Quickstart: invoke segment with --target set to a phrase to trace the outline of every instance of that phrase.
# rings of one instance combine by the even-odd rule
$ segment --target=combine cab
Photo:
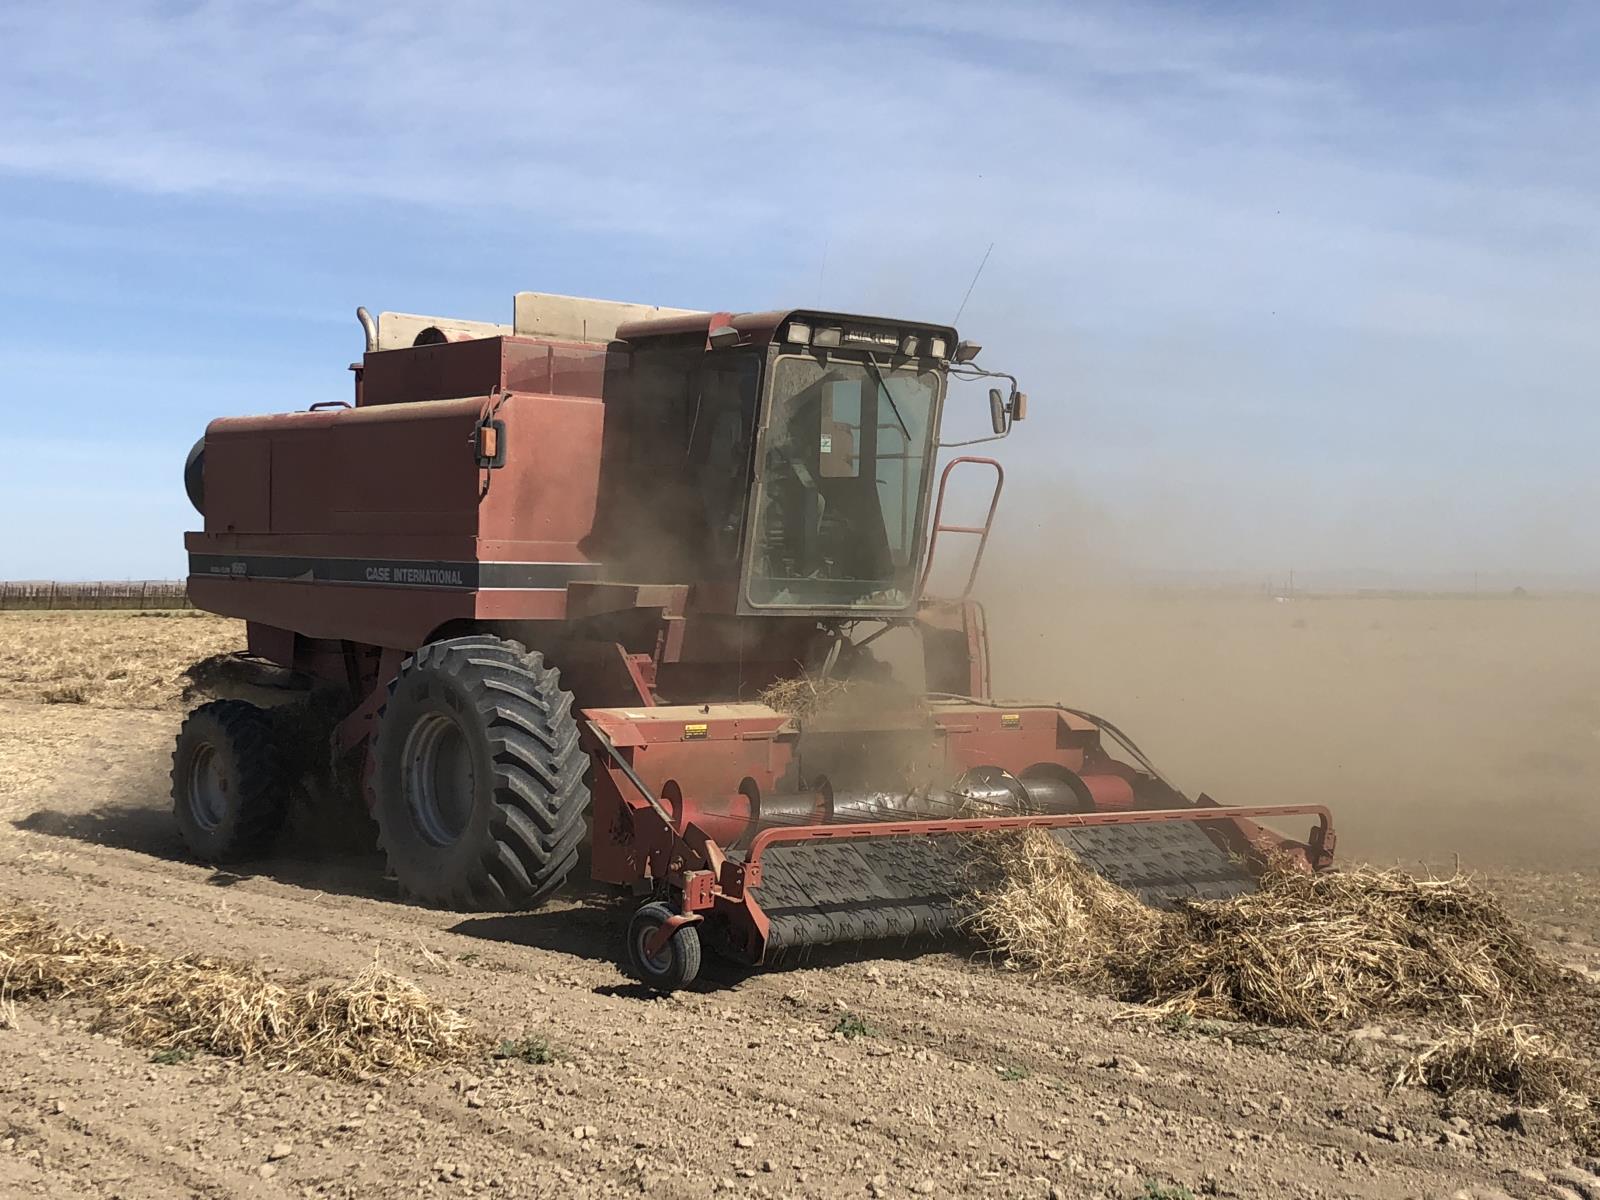
[[[666,990],[694,978],[704,944],[749,965],[813,945],[948,934],[967,834],[1047,827],[1108,876],[1156,900],[1245,889],[1267,854],[1290,853],[1315,870],[1332,860],[1329,815],[1314,807],[1226,808],[1177,793],[1114,726],[1075,709],[993,701],[983,611],[970,597],[1004,482],[996,460],[957,456],[934,478],[948,381],[985,379],[996,438],[1027,411],[1013,378],[976,367],[978,348],[945,326],[824,312],[704,313],[519,293],[511,327],[360,311],[368,342],[352,398],[299,412],[213,421],[189,458],[185,481],[206,528],[188,535],[190,597],[201,608],[247,620],[250,651],[311,696],[303,712],[327,714],[326,755],[306,754],[304,721],[229,699],[197,708],[180,733],[173,772],[176,819],[195,854],[213,862],[260,853],[276,834],[294,788],[344,778],[372,818],[393,874],[413,899],[456,908],[522,909],[537,905],[569,876],[587,839],[592,875],[648,898],[629,925],[626,959],[642,981]],[[941,536],[977,538],[963,594],[937,599],[925,587]],[[887,682],[868,645],[893,630],[911,632],[924,682],[912,693]],[[983,525],[946,524],[943,496],[956,471],[984,472],[993,489]],[[1317,817],[1306,843],[1291,842],[1255,822],[1303,814]],[[792,705],[794,696],[834,695],[837,704]]]

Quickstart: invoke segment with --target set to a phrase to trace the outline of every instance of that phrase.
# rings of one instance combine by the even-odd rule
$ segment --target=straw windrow
[[[1318,1030],[1342,1029],[1389,1018],[1442,1022],[1442,1036],[1405,1066],[1400,1082],[1420,1083],[1447,1094],[1471,1087],[1496,1091],[1524,1106],[1545,1109],[1581,1145],[1600,1152],[1600,1067],[1531,1022],[1574,1024],[1572,1014],[1595,1004],[1595,997],[1534,948],[1527,934],[1496,898],[1460,876],[1422,880],[1396,870],[1360,868],[1314,875],[1282,864],[1267,869],[1258,891],[1227,900],[1181,900],[1172,911],[1157,911],[1092,871],[1049,833],[1032,831],[978,840],[977,870],[966,900],[969,927],[1009,968],[1088,987],[1171,1013]]]
[[[1398,870],[1357,869],[1315,874],[1279,865],[1265,873],[1259,890],[1228,901],[1186,901],[1178,909],[1176,926],[1158,953],[1145,959],[1132,982],[1137,991],[1189,1012],[1318,1029],[1347,1027],[1380,1017],[1501,1013],[1541,1002],[1561,987],[1561,973],[1532,947],[1525,933],[1496,900],[1463,878],[1419,879]]]
[[[1072,981],[1116,992],[1163,937],[1168,917],[1088,868],[1047,833],[1034,831],[976,838],[972,886],[965,899],[970,931],[995,951],[1006,966],[1052,980]]]
[[[970,927],[1011,966],[1043,977],[1099,984],[1122,998],[1194,1015],[1321,1029],[1348,1027],[1381,1016],[1499,1014],[1546,998],[1564,986],[1560,970],[1541,956],[1498,901],[1463,878],[1417,879],[1401,871],[1364,868],[1315,875],[1283,865],[1268,869],[1256,891],[1228,900],[1182,900],[1170,911],[1156,911],[1092,871],[1049,833],[1032,831],[987,842],[985,879],[968,897]]]
[[[1490,1090],[1511,1097],[1521,1108],[1544,1111],[1587,1151],[1600,1154],[1600,1065],[1577,1054],[1559,1039],[1530,1023],[1501,1019],[1451,1030],[1410,1059],[1401,1069],[1396,1084],[1421,1084],[1448,1095],[1472,1089]]]
[[[414,1071],[463,1057],[474,1045],[465,1020],[453,1010],[435,1004],[414,985],[374,965],[349,982],[284,985],[267,980],[256,967],[207,956],[167,957],[105,934],[67,930],[19,904],[0,904],[0,1009],[20,999],[57,997],[78,1000],[93,1008],[95,1027],[131,1043],[161,1051],[201,1051],[273,1067],[351,1078],[385,1070]]]

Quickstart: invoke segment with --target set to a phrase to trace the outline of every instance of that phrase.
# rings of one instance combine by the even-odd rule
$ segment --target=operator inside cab
[[[755,558],[749,578],[748,600],[754,605],[835,606],[898,608],[909,602],[913,581],[919,508],[927,462],[938,377],[911,364],[887,368],[866,357],[782,355],[774,371],[755,525]]]

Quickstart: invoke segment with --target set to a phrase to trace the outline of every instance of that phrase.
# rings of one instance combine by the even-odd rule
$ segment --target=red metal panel
[[[421,645],[431,632],[447,622],[474,616],[473,592],[415,588],[385,588],[327,583],[299,583],[287,581],[254,581],[191,575],[188,579],[188,591],[195,605],[208,611],[288,629],[312,638],[343,639],[409,650]]]
[[[616,355],[606,346],[507,336],[501,336],[371,352],[364,356],[360,398],[362,407],[411,403],[512,391],[597,398],[603,394],[606,372]]]
[[[205,487],[206,497],[205,528],[208,533],[269,532],[271,528],[271,444],[266,439],[234,436],[227,421],[211,423],[206,435]]]
[[[709,835],[732,845],[751,830],[749,797],[739,793],[740,782],[749,778],[761,792],[770,792],[791,763],[792,743],[778,734],[788,723],[785,717],[756,705],[714,705],[688,707],[585,710],[584,715],[604,732],[654,795],[662,800],[673,817],[673,828],[665,828],[647,801],[609,758],[598,750],[591,804],[593,817],[592,870],[596,879],[619,883],[665,879],[672,869],[675,842],[691,823],[704,822]]]
[[[374,406],[489,394],[502,382],[502,338],[486,338],[365,353],[363,363],[361,405]]]
[[[478,532],[478,474],[471,441],[482,408],[480,399],[467,399],[334,413],[332,436],[324,439],[338,457],[329,467],[323,494],[307,500],[311,522],[296,529],[351,533],[472,536]],[[308,489],[323,490],[306,478]]]
[[[249,620],[247,624],[247,650],[251,654],[285,666],[293,666],[295,659],[295,634],[291,631]]]
[[[955,774],[978,766],[998,766],[1019,777],[1038,764],[1052,763],[1077,773],[1084,771],[1087,747],[1093,744],[1094,727],[1053,709],[1021,706],[1012,709],[978,706],[942,707],[935,711],[934,722],[948,737],[948,759]],[[1063,728],[1071,730],[1075,721],[1089,737],[1077,745],[1062,737]]]
[[[549,373],[548,385],[543,390],[553,395],[599,399],[606,393],[607,372],[621,364],[618,356],[608,351],[587,346],[567,346],[551,343],[548,351]],[[505,387],[509,390],[517,390],[508,371]]]
[[[266,554],[319,557],[351,557],[494,562],[558,562],[570,556],[570,547],[563,543],[482,539],[469,535],[415,535],[403,531],[378,534],[325,533],[273,534],[186,532],[185,549],[194,554]]]
[[[593,400],[512,394],[502,399],[499,411],[518,457],[516,470],[480,470],[471,442],[487,397],[380,405],[368,408],[230,419],[214,423],[208,435],[208,472],[222,479],[208,499],[208,532],[186,538],[191,554],[262,557],[266,567],[297,557],[341,559],[361,583],[361,563],[378,564],[368,583],[388,583],[404,563],[586,564],[579,546],[593,524],[602,406]],[[202,607],[314,636],[414,647],[446,621],[475,618],[489,620],[559,620],[565,615],[563,572],[531,568],[551,583],[485,583],[482,591],[347,586],[324,577],[319,565],[316,583],[198,577],[190,593]]]
[[[506,589],[476,592],[474,596],[473,615],[480,620],[523,621],[559,621],[565,617],[566,594],[562,590],[538,590]]]
[[[1098,811],[1129,811],[1135,807],[1136,799],[1133,785],[1129,779],[1117,774],[1102,774],[1084,773],[1079,776],[1092,798],[1094,808]]]
[[[754,704],[710,704],[706,705],[678,705],[653,708],[585,708],[583,715],[601,727],[619,745],[618,737],[631,736],[639,744],[675,744],[716,742],[732,740],[749,741],[769,740],[790,723],[790,718],[764,705]]]
[[[592,532],[598,492],[604,408],[598,400],[516,393],[507,397],[496,410],[497,419],[504,419],[508,467],[481,473],[488,488],[477,511],[478,535],[484,539],[540,542],[563,547],[562,560],[581,561],[586,557],[578,548]],[[477,471],[473,475],[475,494],[479,484]]]
[[[469,441],[482,405],[471,399],[415,405],[278,414],[213,421],[207,432],[207,533],[247,532],[300,535],[338,533],[473,536],[477,530],[477,471]]]

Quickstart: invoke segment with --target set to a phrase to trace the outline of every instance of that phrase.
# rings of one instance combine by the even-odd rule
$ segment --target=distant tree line
[[[0,609],[171,609],[191,607],[182,581],[141,581],[62,582],[52,581],[0,582]]]

